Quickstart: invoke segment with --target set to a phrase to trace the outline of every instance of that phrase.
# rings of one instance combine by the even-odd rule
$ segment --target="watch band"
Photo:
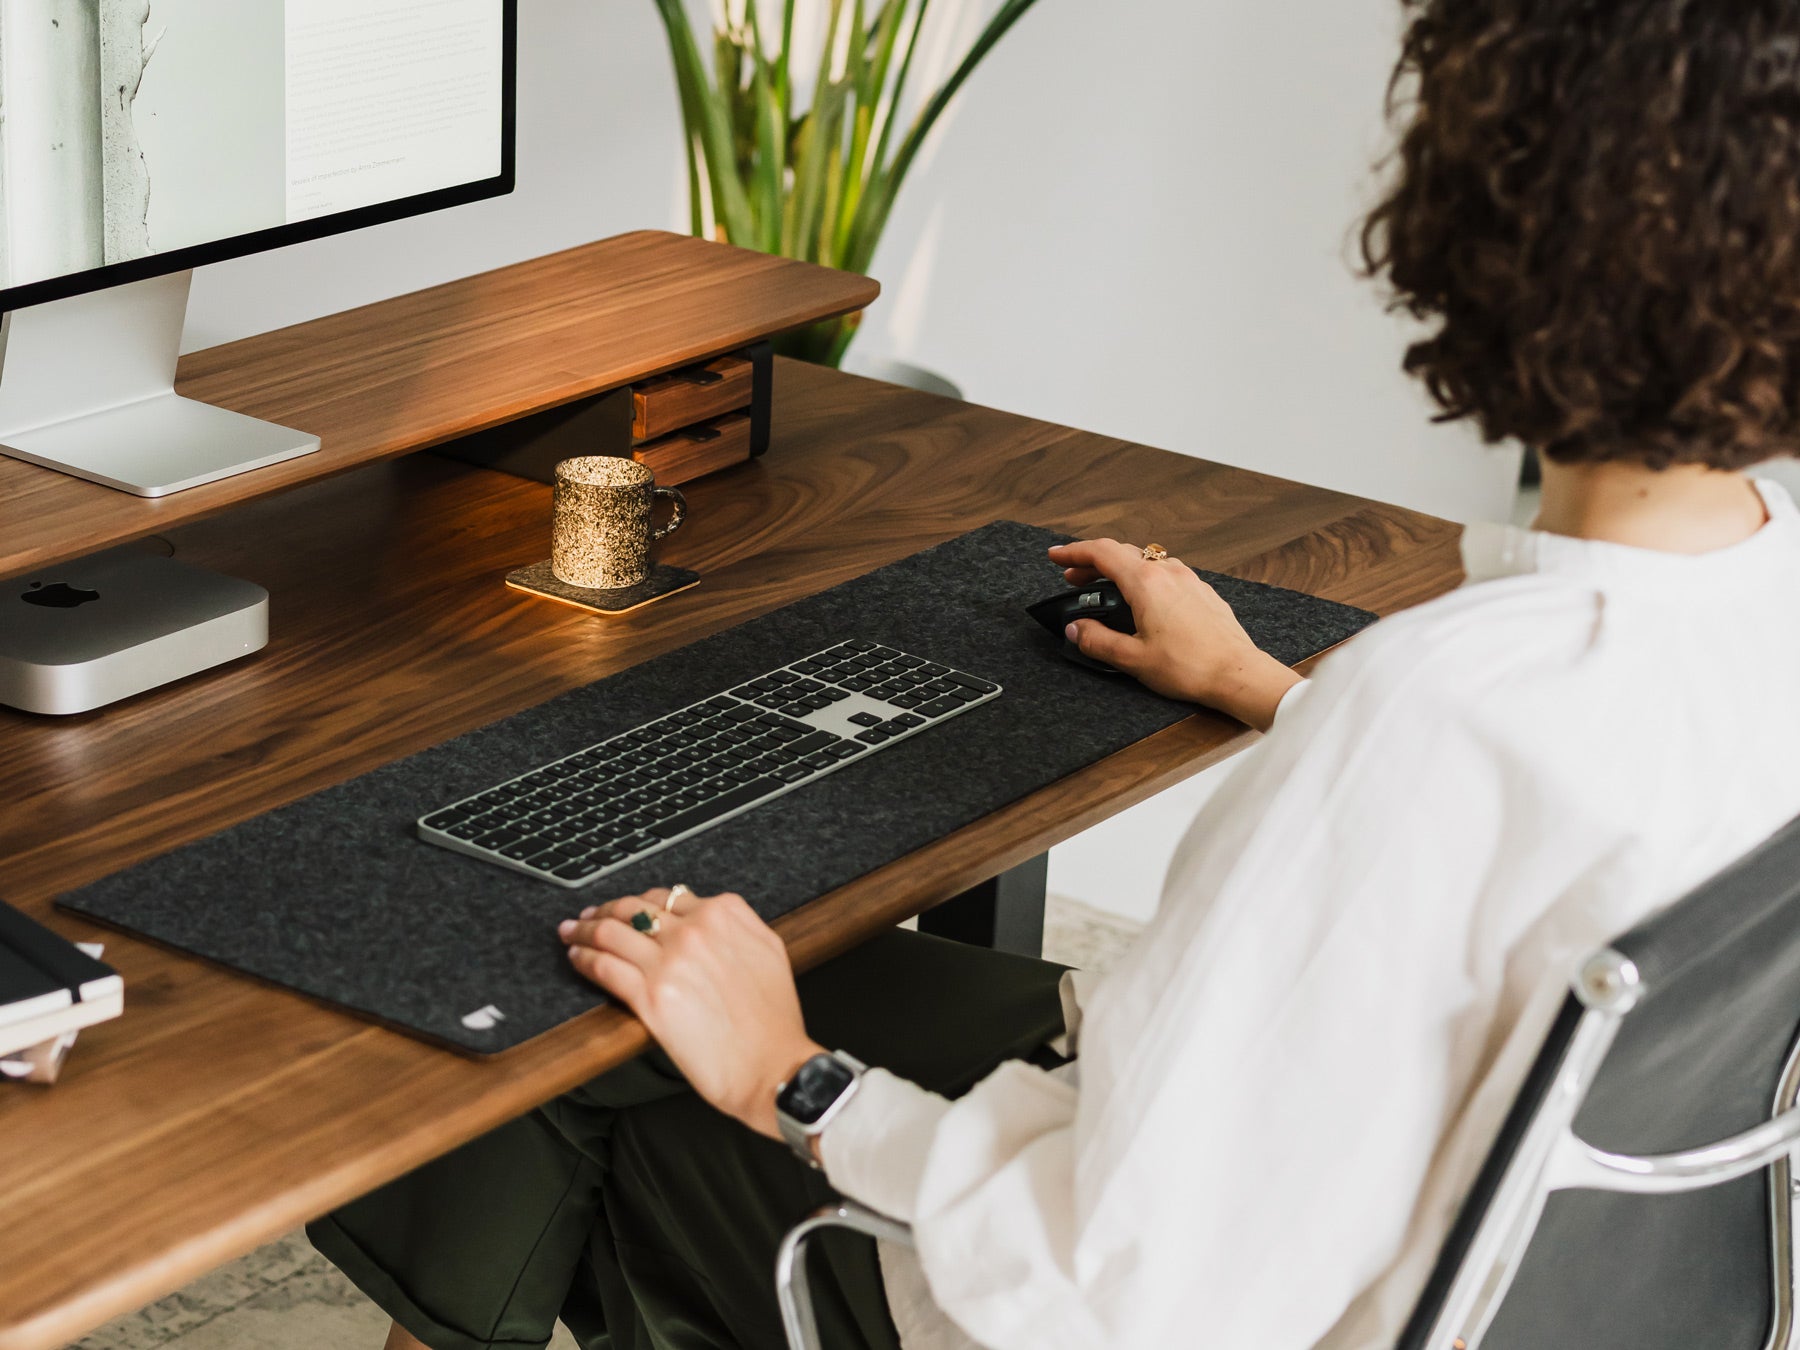
[[[778,1087],[776,1093],[777,1122],[783,1139],[799,1157],[815,1170],[824,1170],[816,1147],[817,1141],[829,1125],[847,1107],[859,1088],[866,1066],[845,1052],[834,1051],[814,1056],[796,1070],[793,1076]],[[849,1076],[834,1098],[809,1122],[794,1118],[784,1107],[791,1086],[812,1066],[822,1060],[833,1061],[849,1071]]]

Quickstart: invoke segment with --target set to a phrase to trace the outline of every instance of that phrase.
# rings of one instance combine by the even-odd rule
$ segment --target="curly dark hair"
[[[1800,449],[1800,0],[1403,0],[1409,22],[1388,105],[1402,129],[1391,186],[1362,227],[1362,254],[1370,274],[1390,281],[1397,308],[1431,324],[1431,335],[1409,347],[1405,368],[1423,381],[1447,420],[1473,419],[1490,442],[1515,437],[1561,463],[1632,460],[1660,469],[1687,463],[1734,470]]]

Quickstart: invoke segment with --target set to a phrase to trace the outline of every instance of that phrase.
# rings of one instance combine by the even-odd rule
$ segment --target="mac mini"
[[[263,648],[268,640],[268,594],[262,587],[180,561],[120,548],[0,582],[0,704],[39,714],[66,715],[90,711],[235,660]]]

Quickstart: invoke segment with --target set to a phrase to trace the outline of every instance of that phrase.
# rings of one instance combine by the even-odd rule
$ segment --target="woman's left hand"
[[[659,889],[590,908],[558,928],[576,970],[630,1007],[702,1098],[764,1135],[779,1137],[775,1108],[776,1088],[821,1048],[806,1035],[792,968],[783,942],[738,894],[699,898],[683,891],[677,913],[666,912],[670,891]],[[640,914],[655,920],[656,933],[641,932],[630,920]]]

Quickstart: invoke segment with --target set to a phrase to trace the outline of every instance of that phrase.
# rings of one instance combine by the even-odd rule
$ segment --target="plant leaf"
[[[865,196],[862,216],[856,227],[856,247],[847,265],[854,271],[867,271],[897,194],[930,132],[961,88],[1001,38],[1036,4],[1037,0],[1008,0],[990,21],[950,78],[934,93],[920,113],[882,177],[879,188]]]
[[[682,102],[701,145],[716,223],[722,226],[727,239],[753,246],[754,231],[747,194],[737,172],[729,101],[708,79],[681,0],[655,0],[669,35],[678,78],[688,89]]]

